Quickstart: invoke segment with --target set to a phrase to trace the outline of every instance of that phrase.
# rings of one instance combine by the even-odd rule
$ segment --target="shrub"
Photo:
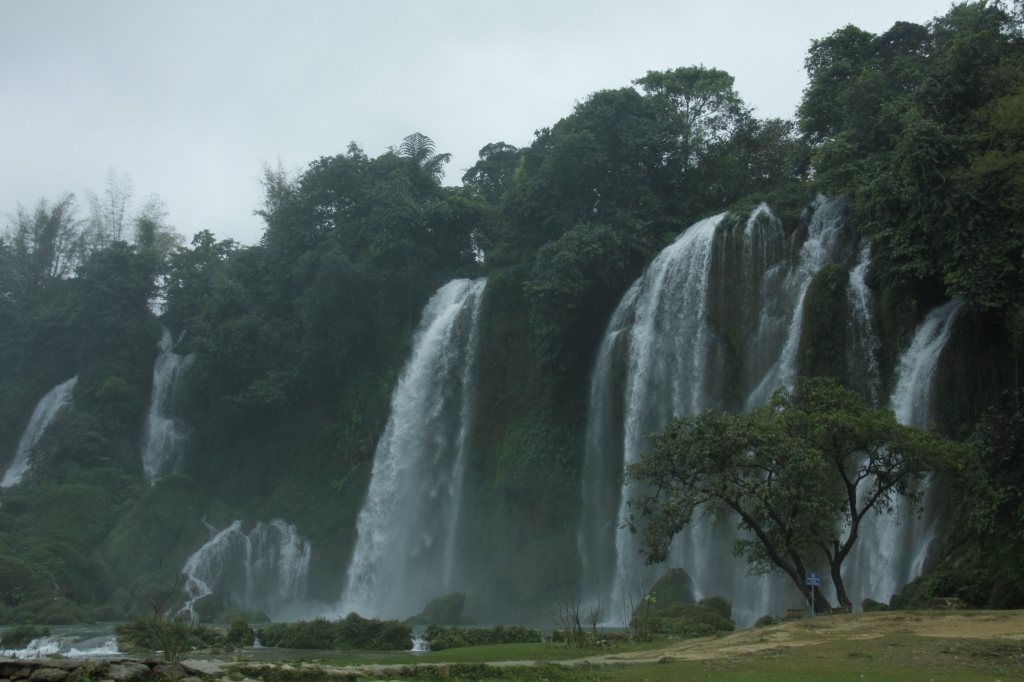
[[[2,648],[10,650],[23,648],[32,641],[39,638],[48,636],[52,633],[49,628],[29,625],[18,625],[10,628],[0,636],[0,644]]]
[[[755,624],[756,627],[763,627],[773,625],[775,621],[774,617],[769,614],[765,614],[756,621]]]
[[[382,621],[378,619],[365,619],[352,612],[347,617],[333,621],[322,618],[288,624],[275,622],[255,632],[265,646],[299,649],[346,650],[354,649],[369,650],[407,650],[412,648],[412,627],[396,620]]]
[[[651,632],[677,635],[688,638],[712,635],[718,632],[726,632],[735,630],[735,624],[731,619],[731,604],[722,597],[712,597],[701,600],[696,604],[680,604],[651,616],[649,628]]]
[[[539,643],[543,640],[540,630],[526,628],[521,626],[514,626],[507,628],[501,625],[490,628],[481,628],[461,629],[457,627],[448,628],[437,625],[431,625],[427,628],[426,637],[432,651],[462,647],[517,643]]]
[[[224,640],[224,644],[240,647],[250,646],[254,643],[255,633],[244,618],[238,617],[233,622]]]

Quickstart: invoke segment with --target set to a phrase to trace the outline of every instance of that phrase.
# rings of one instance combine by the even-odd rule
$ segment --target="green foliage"
[[[0,556],[0,601],[9,606],[17,606],[25,602],[40,598],[47,592],[52,579],[48,573],[43,571],[40,567],[28,564],[21,560],[14,557]]]
[[[676,604],[668,609],[660,610],[651,615],[648,627],[652,633],[672,634],[687,638],[707,636],[720,632],[732,632],[735,628],[735,624],[731,619],[731,604],[722,597],[709,597],[701,600],[695,604]]]
[[[161,651],[164,645],[158,634],[152,618],[146,617],[115,625],[114,629],[118,644],[129,644],[134,647],[133,651],[140,653]],[[219,638],[214,630],[200,626],[193,626],[189,632],[180,632],[179,636],[184,647],[183,651],[207,647],[217,643]],[[187,624],[177,619],[160,619],[160,625],[165,628],[174,629],[185,625],[187,630]]]
[[[766,614],[757,619],[755,623],[755,627],[764,627],[772,625],[776,622],[773,616],[769,614]]]
[[[299,649],[337,650],[407,650],[412,648],[412,627],[395,620],[382,621],[377,619],[366,619],[353,612],[346,617],[331,621],[323,618],[286,624],[275,623],[259,629],[255,634],[265,646]]]
[[[7,629],[0,636],[0,644],[5,649],[19,649],[23,648],[35,639],[50,636],[51,632],[49,628],[45,627],[38,627],[31,625],[19,625]]]
[[[252,627],[248,624],[244,618],[240,617],[234,619],[229,630],[224,639],[224,644],[239,647],[247,647],[253,645],[255,638],[255,633]]]
[[[652,434],[653,450],[627,468],[627,479],[641,483],[647,491],[630,500],[630,529],[643,532],[644,551],[649,562],[664,561],[674,536],[692,522],[695,513],[737,514],[740,528],[752,534],[754,539],[737,539],[734,552],[746,558],[753,574],[780,572],[789,576],[810,601],[811,591],[803,583],[805,569],[822,560],[827,561],[840,604],[849,605],[841,573],[842,564],[854,545],[861,520],[869,513],[891,513],[900,497],[913,505],[920,504],[919,480],[929,471],[954,468],[966,460],[966,450],[936,435],[898,424],[892,411],[869,409],[855,392],[842,388],[835,379],[801,377],[792,390],[779,389],[767,405],[740,415],[707,413],[674,419],[661,434]]]
[[[803,300],[803,320],[800,343],[800,353],[802,361],[802,373],[808,376],[833,376],[850,385],[847,363],[847,345],[849,334],[847,327],[849,316],[846,291],[849,280],[849,271],[841,264],[823,266],[814,276],[809,284]]]
[[[457,625],[463,622],[463,611],[466,599],[466,593],[454,592],[443,597],[439,597],[429,601],[421,613],[406,619],[405,623],[411,625],[429,625],[433,624],[444,625]]]
[[[490,628],[473,628],[461,629],[457,627],[448,628],[438,625],[430,625],[427,629],[426,635],[431,651],[436,651],[461,647],[522,643],[538,643],[542,641],[542,635],[539,630],[516,626],[506,628],[500,624]]]
[[[829,193],[852,195],[861,230],[873,241],[875,259],[884,273],[898,280],[920,281],[939,277],[948,296],[961,295],[973,307],[1002,309],[1019,298],[1024,275],[1020,255],[1024,240],[1022,226],[1020,121],[1024,44],[1019,21],[1000,3],[964,2],[924,26],[899,22],[880,37],[850,26],[814,43],[806,62],[810,83],[799,110],[801,131],[814,146],[813,163],[819,185]]]

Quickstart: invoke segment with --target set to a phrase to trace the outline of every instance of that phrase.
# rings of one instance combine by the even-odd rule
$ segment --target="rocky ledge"
[[[153,660],[142,661],[127,659],[109,660],[52,658],[16,659],[0,657],[0,682],[64,682],[101,681],[121,682],[149,680],[167,682],[201,682],[201,678],[206,672],[202,666],[188,663],[170,663]]]

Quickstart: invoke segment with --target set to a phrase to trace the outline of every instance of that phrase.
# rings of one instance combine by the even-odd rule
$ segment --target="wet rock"
[[[40,667],[32,672],[28,679],[32,682],[61,682],[69,675],[68,671],[53,667]]]
[[[153,673],[175,682],[177,682],[188,675],[182,666],[171,664],[160,664],[153,667]]]
[[[150,668],[146,665],[140,663],[128,661],[124,661],[120,663],[111,664],[108,675],[113,682],[126,682],[133,677],[146,676],[150,675]]]

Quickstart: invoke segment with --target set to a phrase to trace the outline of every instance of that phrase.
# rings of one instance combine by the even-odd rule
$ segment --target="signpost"
[[[814,587],[821,587],[821,579],[822,577],[820,573],[815,573],[807,572],[805,575],[805,585],[811,586],[811,597],[812,595],[811,604],[812,608],[811,617],[814,617],[815,613],[814,604]]]

